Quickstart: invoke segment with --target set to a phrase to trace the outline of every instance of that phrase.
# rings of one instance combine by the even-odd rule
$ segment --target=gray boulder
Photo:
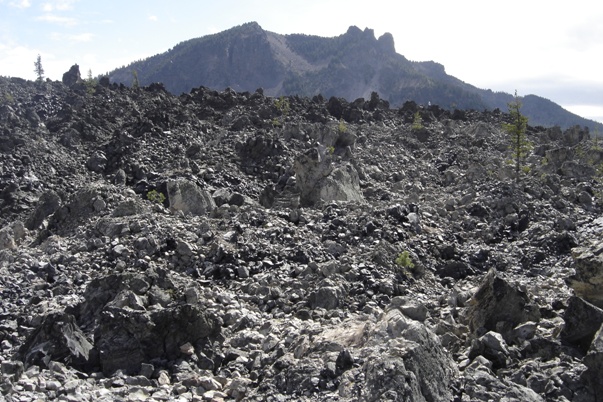
[[[543,398],[531,389],[502,378],[498,377],[494,374],[486,367],[480,364],[472,364],[465,370],[463,377],[464,387],[464,395],[463,400],[478,401],[511,401],[534,402],[544,402]]]
[[[68,363],[73,366],[80,369],[88,369],[94,367],[97,363],[97,356],[93,349],[93,345],[79,327],[73,315],[64,313],[56,313],[46,316],[42,323],[28,338],[19,351],[20,358],[28,365],[36,364],[43,367],[47,367],[50,361],[58,361]]]
[[[161,359],[174,360],[182,354],[180,347],[188,342],[194,346],[208,337],[217,335],[220,331],[219,321],[197,306],[187,304],[149,312],[142,310],[136,310],[127,305],[122,308],[109,307],[103,311],[99,330],[97,332],[96,343],[100,356],[100,363],[103,373],[110,375],[119,370],[132,374],[139,373],[142,363],[148,363],[154,359]]]
[[[583,360],[584,365],[588,368],[584,375],[586,379],[590,384],[595,395],[595,400],[598,401],[603,399],[603,383],[601,380],[603,377],[603,325],[596,334],[587,354]]]
[[[603,309],[603,240],[588,246],[574,248],[572,251],[572,256],[574,260],[575,275],[569,278],[569,283],[577,295],[598,307]]]
[[[205,215],[213,211],[216,207],[215,201],[209,193],[201,189],[195,183],[182,179],[180,180],[172,180],[167,183],[167,189],[169,205],[172,210],[181,211],[186,214],[199,215]]]
[[[25,225],[29,230],[33,230],[38,228],[46,218],[55,212],[60,206],[61,200],[58,194],[51,190],[42,194],[35,209],[26,221]]]
[[[364,199],[360,188],[360,182],[358,173],[354,167],[348,163],[344,163],[337,166],[333,165],[330,156],[323,153],[317,148],[313,148],[307,152],[297,157],[294,164],[294,169],[296,176],[296,182],[300,192],[300,201],[302,205],[310,206],[320,201],[326,202],[335,201],[360,201]]]
[[[362,400],[370,401],[393,400],[424,401],[441,401],[452,400],[452,384],[458,376],[456,365],[449,354],[441,344],[438,336],[420,322],[407,317],[403,311],[397,306],[391,306],[386,311],[372,332],[366,346],[374,346],[373,354],[365,359],[366,362],[362,368],[366,379],[366,383],[362,390]]]
[[[70,87],[82,82],[81,76],[78,64],[74,64],[68,71],[63,74],[62,79],[63,84],[64,84]]]
[[[522,323],[529,321],[540,321],[540,312],[538,306],[529,299],[528,295],[499,276],[496,271],[492,270],[484,277],[478,290],[472,299],[468,314],[469,327],[472,332],[493,331],[501,333],[508,342],[513,336],[513,328]]]
[[[603,323],[603,310],[580,298],[573,295],[569,300],[568,306],[565,311],[564,316],[565,325],[560,335],[563,340],[570,343],[578,345],[584,351],[588,350],[595,335]]]

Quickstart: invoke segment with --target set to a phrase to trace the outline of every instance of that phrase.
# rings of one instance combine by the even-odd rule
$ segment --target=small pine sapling
[[[530,170],[523,165],[525,160],[532,148],[532,143],[528,141],[526,133],[527,131],[528,118],[522,115],[520,110],[522,106],[520,99],[515,90],[514,100],[508,104],[509,112],[511,119],[511,123],[503,123],[503,128],[509,136],[510,146],[512,153],[512,157],[515,167],[516,181],[519,182],[521,172],[526,172]]]

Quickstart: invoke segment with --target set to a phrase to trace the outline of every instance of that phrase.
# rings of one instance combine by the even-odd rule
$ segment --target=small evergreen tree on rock
[[[37,82],[42,82],[44,78],[44,71],[41,60],[41,56],[39,55],[38,55],[36,60],[34,63],[34,67],[35,65],[34,71],[37,77]]]
[[[522,106],[520,99],[515,90],[514,100],[508,104],[509,112],[511,119],[511,123],[503,123],[503,128],[509,136],[510,146],[512,153],[512,158],[515,165],[516,181],[520,181],[520,175],[524,168],[524,162],[532,148],[532,144],[527,138],[526,134],[528,121],[527,117],[522,115],[520,110]]]

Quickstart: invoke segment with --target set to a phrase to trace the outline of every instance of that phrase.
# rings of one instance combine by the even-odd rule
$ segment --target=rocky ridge
[[[166,92],[160,83],[134,89],[102,81],[94,86],[68,76],[63,83],[0,78],[0,294],[1,399],[10,400],[51,400],[312,401],[457,400],[589,401],[602,399],[601,374],[603,306],[600,288],[603,223],[599,181],[603,152],[583,129],[528,128],[534,148],[521,181],[516,182],[508,158],[508,143],[500,125],[509,117],[499,112],[453,111],[407,103],[395,110],[373,93],[370,99],[271,98],[257,92],[216,91],[201,87],[177,97]],[[416,113],[422,117],[422,127],[413,127]]]

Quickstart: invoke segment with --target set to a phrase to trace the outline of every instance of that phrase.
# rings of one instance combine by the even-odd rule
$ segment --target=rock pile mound
[[[453,111],[407,102],[401,109],[392,109],[374,93],[370,101],[295,97],[275,99],[256,93],[219,92],[200,87],[178,97],[168,94],[160,83],[143,88],[81,83],[75,69],[61,82],[36,83],[0,77],[0,359],[2,400],[148,401],[401,401],[590,401],[603,399],[600,382],[603,354],[601,172],[603,152],[584,130],[529,127],[528,138],[535,146],[518,181],[509,162],[508,141],[501,125],[510,117],[502,112]],[[412,126],[419,114],[423,127]]]

